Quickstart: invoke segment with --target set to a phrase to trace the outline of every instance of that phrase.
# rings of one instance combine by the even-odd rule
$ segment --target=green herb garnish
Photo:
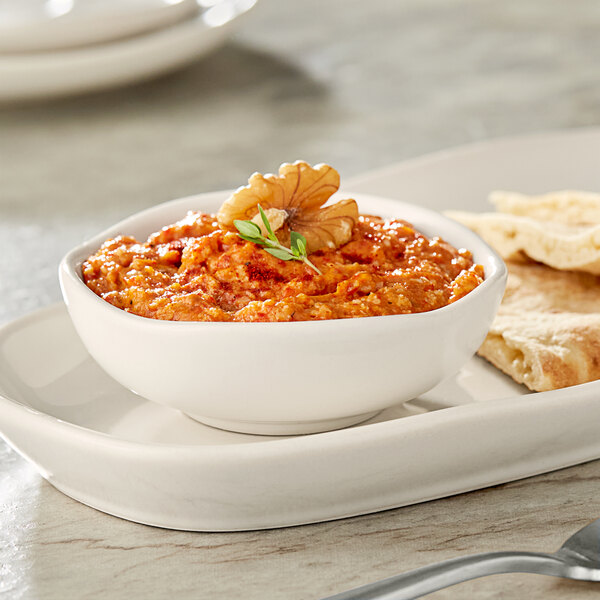
[[[238,235],[243,239],[261,246],[265,247],[266,252],[281,260],[287,261],[294,260],[302,261],[320,275],[323,273],[308,259],[307,253],[306,240],[304,236],[297,232],[290,232],[290,248],[281,245],[274,233],[266,215],[261,206],[257,205],[263,223],[267,232],[267,237],[264,236],[260,227],[252,221],[248,220],[234,220],[233,224],[239,232]]]

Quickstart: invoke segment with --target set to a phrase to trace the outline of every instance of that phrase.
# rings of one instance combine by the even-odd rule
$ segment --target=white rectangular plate
[[[551,392],[531,394],[479,359],[473,359],[457,375],[407,405],[385,411],[375,419],[350,429],[306,436],[271,438],[229,433],[201,425],[172,410],[149,403],[118,385],[100,370],[81,345],[62,304],[13,322],[0,330],[0,430],[5,439],[35,465],[48,481],[70,496],[103,511],[138,522],[178,529],[214,531],[267,528],[327,520],[392,508],[513,480],[600,457],[600,383],[595,382]],[[439,209],[485,210],[487,193],[496,187],[534,193],[569,187],[600,191],[600,172],[596,165],[600,150],[600,130],[559,133],[486,143],[410,161],[356,180],[345,189],[401,199]]]

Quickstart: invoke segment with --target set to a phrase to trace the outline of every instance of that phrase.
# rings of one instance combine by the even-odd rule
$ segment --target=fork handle
[[[505,573],[523,572],[559,576],[563,575],[565,565],[558,557],[552,554],[521,552],[492,552],[472,555],[449,560],[417,569],[340,593],[321,600],[411,600],[458,583],[484,576]]]

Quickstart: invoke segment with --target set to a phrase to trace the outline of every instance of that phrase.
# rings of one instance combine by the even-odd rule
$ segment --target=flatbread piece
[[[563,190],[535,196],[506,191],[495,191],[490,194],[490,201],[498,212],[518,216],[523,216],[542,221],[549,221],[572,224],[600,223],[600,194],[576,190]]]
[[[600,278],[590,274],[559,271],[538,263],[508,261],[509,277],[504,298],[490,331],[478,353],[515,380],[535,391],[546,391],[600,379],[600,286]]]
[[[448,211],[446,215],[464,224],[477,233],[498,251],[505,260],[510,260],[522,253],[535,260],[560,270],[578,270],[600,275],[600,224],[569,224],[552,221],[542,221],[525,216],[516,216],[512,214],[496,213],[476,213]]]

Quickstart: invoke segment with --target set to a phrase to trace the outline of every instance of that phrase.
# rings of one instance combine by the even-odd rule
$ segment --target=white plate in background
[[[183,19],[191,17],[200,10],[195,0],[0,0],[0,53],[36,52],[62,49],[70,47],[96,44],[142,33],[171,25]]]
[[[167,27],[136,36],[102,44],[70,49],[34,53],[0,54],[0,101],[11,101],[46,98],[100,90],[116,86],[148,79],[184,66],[204,55],[225,41],[239,23],[239,19],[253,7],[257,0],[220,0],[212,6],[194,16]]]
[[[482,360],[474,357],[461,371],[412,403],[384,411],[378,418],[352,428],[312,435],[283,438],[260,437],[220,431],[194,422],[177,412],[146,401],[116,384],[93,362],[78,339],[62,304],[38,312],[0,328],[0,433],[56,487],[76,499],[108,513],[138,522],[178,529],[214,531],[271,528],[333,519],[401,506],[518,479],[600,457],[600,381],[549,392],[531,394]],[[497,187],[527,191],[544,191],[565,187],[600,190],[600,178],[595,159],[600,153],[600,130],[542,135],[480,144],[414,160],[362,178],[348,188],[391,196],[437,208],[485,209],[487,191]]]

